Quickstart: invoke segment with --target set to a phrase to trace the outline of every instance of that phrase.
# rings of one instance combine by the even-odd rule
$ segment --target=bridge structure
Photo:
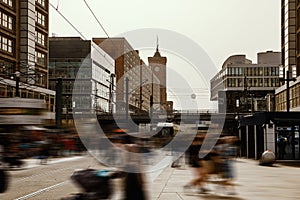
[[[130,119],[136,124],[144,124],[154,122],[169,122],[178,123],[179,125],[180,122],[187,123],[196,123],[200,121],[206,121],[217,120],[217,121],[222,119],[229,120],[236,120],[237,118],[237,114],[235,113],[213,113],[205,112],[201,113],[197,112],[188,112],[184,113],[176,112],[178,113],[173,113],[167,115],[163,113],[162,114],[158,113],[153,114],[152,118],[151,119],[148,113],[134,113],[130,114]],[[98,114],[97,117],[98,121],[101,122],[107,123],[115,121],[126,122],[126,114],[121,114],[101,113],[103,114]]]
[[[116,122],[125,124],[128,123],[135,123],[136,125],[145,124],[156,124],[159,122],[171,122],[177,124],[185,123],[186,124],[195,124],[199,123],[210,124],[218,124],[220,128],[224,134],[238,134],[238,115],[235,113],[221,113],[199,112],[176,112],[167,115],[163,113],[154,113],[151,119],[148,113],[131,113],[129,119],[130,122],[127,121],[125,114],[114,114],[108,113],[102,114],[98,114],[97,117],[99,124],[103,125],[108,124],[115,124]]]

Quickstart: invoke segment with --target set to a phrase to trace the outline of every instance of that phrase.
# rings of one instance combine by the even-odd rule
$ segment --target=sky
[[[280,51],[280,1],[274,0],[162,0],[105,0],[86,0],[86,1],[97,17],[110,37],[118,36],[123,33],[145,28],[169,30],[185,36],[197,44],[205,51],[217,70],[221,69],[223,63],[229,56],[237,54],[245,54],[247,58],[256,63],[257,53],[271,50],[276,51]],[[58,10],[49,7],[49,34],[59,36],[80,36],[80,34],[71,27],[57,11],[64,15],[87,40],[93,37],[106,37],[106,35],[91,13],[83,0],[50,0],[51,4]],[[168,57],[168,67],[177,67],[177,72],[181,73],[179,68],[193,69],[181,66],[190,65],[180,58],[163,51],[164,43],[163,38],[159,38],[159,45],[162,49],[162,54]],[[209,100],[201,94],[209,92],[209,83],[201,78],[203,83],[191,82],[192,88],[207,88],[200,91],[196,89],[195,93],[203,100]],[[153,55],[156,45],[156,36],[153,36],[153,52],[148,50],[141,53],[141,56],[146,63],[147,57]],[[185,70],[184,74],[190,72],[185,78],[193,75],[193,70]],[[209,107],[214,105],[203,103],[204,107]]]

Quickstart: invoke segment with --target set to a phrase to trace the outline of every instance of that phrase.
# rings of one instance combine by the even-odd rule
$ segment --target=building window
[[[269,78],[265,78],[264,81],[264,87],[271,87],[270,80]]]
[[[45,0],[37,0],[35,1],[43,7],[45,7]]]
[[[274,76],[277,74],[276,69],[276,67],[271,67],[271,74],[269,75]]]
[[[263,87],[263,79],[261,78],[258,79],[259,83],[259,87]]]
[[[13,29],[13,19],[12,17],[7,15],[7,14],[0,12],[0,25],[11,30]]]
[[[269,76],[269,67],[265,67],[264,70],[264,76]]]
[[[36,82],[37,85],[46,86],[46,74],[40,73],[35,76]]]
[[[2,50],[7,51],[8,49],[8,39],[4,37],[2,37]]]
[[[11,30],[12,30],[13,25],[13,21],[12,17],[8,16],[8,27],[7,28]]]
[[[10,53],[12,53],[12,40],[8,40],[7,47],[7,51]]]
[[[44,54],[40,52],[37,52],[36,50],[35,55],[35,61],[36,63],[44,66],[45,64],[45,54]]]
[[[0,49],[7,52],[12,53],[13,51],[13,41],[2,36],[0,36]]]
[[[41,33],[36,31],[36,41],[37,43],[42,45],[45,46],[45,35]]]
[[[2,0],[2,2],[6,4],[11,7],[12,7],[12,0]]]
[[[7,28],[8,26],[8,16],[6,14],[2,13],[2,26]]]
[[[45,26],[45,15],[41,14],[40,12],[36,12],[36,22],[41,25],[44,26]]]

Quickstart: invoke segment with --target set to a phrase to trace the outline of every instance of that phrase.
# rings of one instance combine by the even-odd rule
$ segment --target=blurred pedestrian
[[[282,137],[280,137],[277,142],[278,147],[279,159],[284,159],[285,153],[286,155],[286,150],[285,150],[287,142],[286,138]]]
[[[222,159],[221,168],[222,176],[225,180],[224,185],[225,185],[227,190],[228,190],[228,194],[232,194],[232,195],[236,194],[233,182],[235,178],[234,167],[234,159],[236,158],[238,150],[238,147],[236,146],[235,145],[238,138],[234,136],[227,136],[223,138],[224,142],[221,149],[220,150],[220,154]]]
[[[8,185],[8,176],[7,172],[2,169],[0,169],[0,193],[4,193],[7,189]]]
[[[199,157],[199,152],[201,148],[202,143],[204,139],[204,135],[197,135],[190,146],[187,151],[189,166],[192,168],[194,179],[193,179],[187,184],[184,187],[185,190],[190,189],[201,189],[199,190],[204,191],[207,190],[203,188],[204,170],[201,163],[201,159]]]
[[[40,164],[47,164],[49,156],[50,156],[50,145],[48,143],[44,143],[43,145],[42,143],[41,149],[39,154]]]
[[[141,148],[137,145],[133,144],[127,144],[126,143],[125,148],[128,152],[127,157],[128,159],[126,160],[127,164],[125,167],[126,174],[124,184],[125,182],[125,196],[124,200],[146,200],[147,198],[146,192],[145,190],[144,175],[141,171],[140,160],[138,153],[140,153]]]

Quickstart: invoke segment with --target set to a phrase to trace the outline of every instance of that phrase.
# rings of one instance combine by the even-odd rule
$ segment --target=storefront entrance
[[[299,151],[299,126],[277,126],[276,129],[276,156],[278,160],[294,160],[294,159],[298,160],[300,152]]]

